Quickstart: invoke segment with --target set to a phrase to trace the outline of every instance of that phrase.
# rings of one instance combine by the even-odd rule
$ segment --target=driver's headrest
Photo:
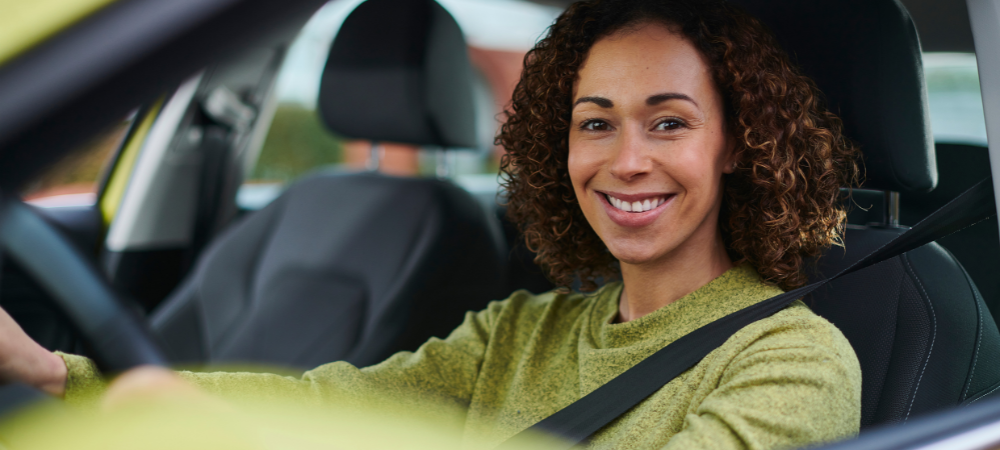
[[[472,89],[472,71],[463,34],[452,16],[433,0],[369,0],[360,4],[344,21],[332,45],[322,77],[318,102],[321,117],[333,131],[350,138],[444,147],[475,147],[475,112]]]
[[[932,190],[937,182],[937,172],[923,77],[920,46],[915,27],[906,9],[896,0],[731,0],[764,22],[776,35],[781,44],[803,71],[815,81],[826,96],[829,108],[843,119],[848,137],[860,144],[866,168],[865,188],[906,192]]]

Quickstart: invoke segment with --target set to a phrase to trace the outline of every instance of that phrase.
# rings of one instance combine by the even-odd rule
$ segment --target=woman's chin
[[[656,260],[658,255],[652,252],[650,252],[648,248],[638,248],[634,249],[612,249],[611,252],[614,257],[621,263],[635,266],[647,264]]]

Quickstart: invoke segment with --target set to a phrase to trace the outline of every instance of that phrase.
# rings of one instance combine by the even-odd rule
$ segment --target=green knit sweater
[[[486,310],[467,314],[464,322],[444,340],[432,338],[415,352],[401,352],[377,365],[360,369],[344,362],[329,363],[295,378],[256,373],[181,373],[183,377],[207,390],[231,398],[295,398],[318,404],[356,405],[395,404],[419,408],[427,414],[449,415],[449,411],[461,411],[457,419],[468,440],[497,444],[584,396],[662,347],[713,320],[780,293],[779,289],[765,284],[748,264],[735,267],[696,291],[648,315],[626,323],[614,323],[622,284],[610,283],[591,295],[515,292],[509,299],[491,303]],[[861,371],[855,353],[839,330],[798,301],[780,312],[743,328],[699,363],[596,434],[592,442],[593,448],[750,449],[788,448],[847,437],[858,432],[860,416]],[[104,383],[91,362],[83,357],[63,355],[69,369],[66,399],[71,403],[89,403],[102,391]]]

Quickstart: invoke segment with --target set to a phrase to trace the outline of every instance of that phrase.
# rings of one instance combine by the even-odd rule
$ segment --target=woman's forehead
[[[686,38],[659,24],[648,24],[612,34],[597,41],[591,48],[586,59],[579,69],[574,88],[574,100],[586,96],[598,96],[625,101],[632,100],[643,101],[651,95],[663,92],[678,92],[694,98],[714,95],[714,85],[709,65],[699,50]]]

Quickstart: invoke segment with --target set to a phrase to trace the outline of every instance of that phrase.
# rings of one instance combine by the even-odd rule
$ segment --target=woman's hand
[[[149,404],[166,401],[179,401],[189,405],[197,405],[201,408],[214,408],[220,411],[227,411],[231,409],[229,405],[220,399],[212,396],[184,380],[174,372],[160,367],[150,366],[142,366],[130,370],[117,377],[110,385],[102,402],[102,407],[106,410],[113,410],[136,404]]]
[[[60,397],[64,394],[67,376],[67,368],[62,358],[47,350],[31,339],[15,321],[4,310],[0,308],[0,383],[20,382],[42,390],[51,395]]]

